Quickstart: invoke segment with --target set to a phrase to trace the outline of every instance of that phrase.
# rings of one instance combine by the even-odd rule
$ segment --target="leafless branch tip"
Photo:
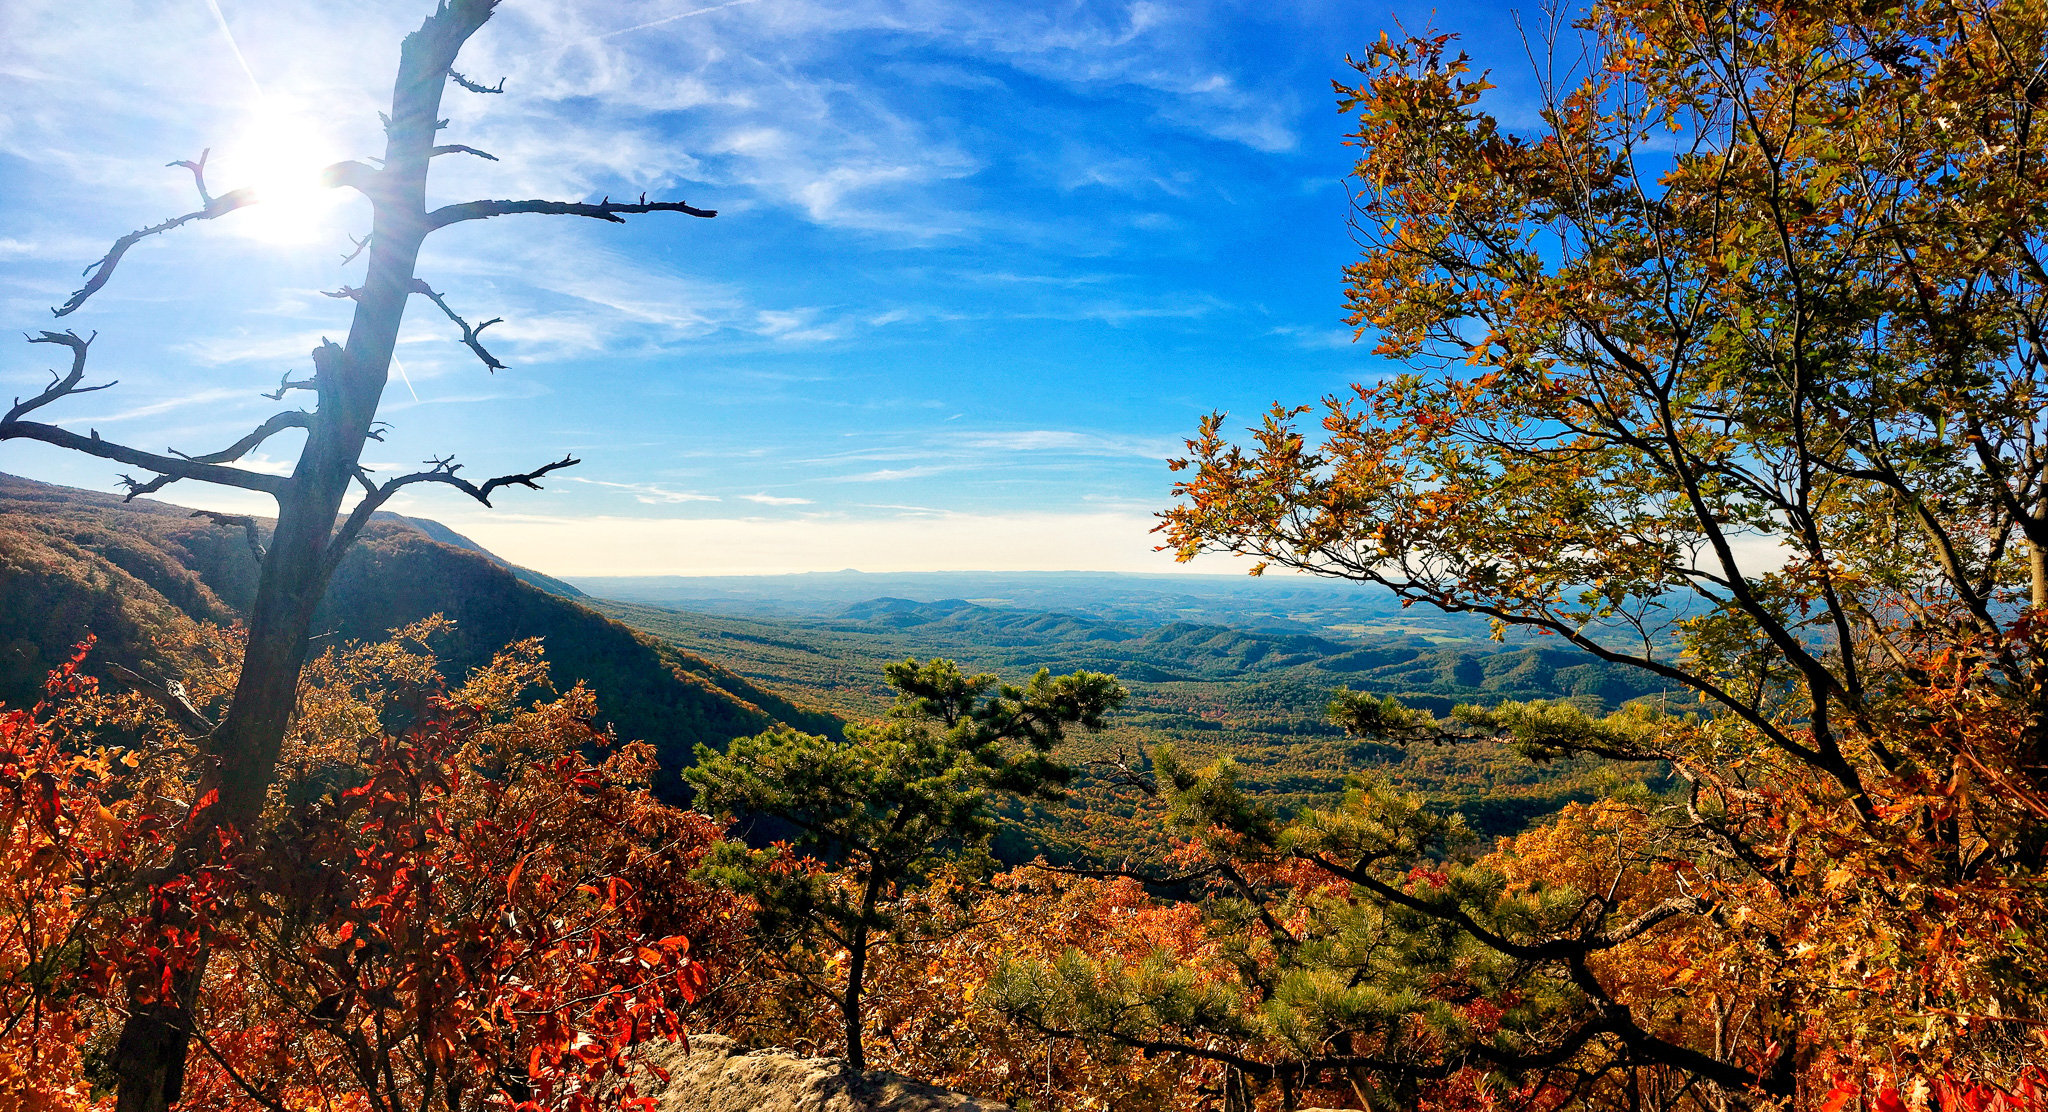
[[[460,329],[464,345],[470,348],[493,374],[497,369],[505,369],[506,365],[484,348],[480,341],[480,334],[490,326],[502,322],[503,318],[493,318],[473,327],[449,306],[443,296],[423,280],[415,279],[411,290],[428,298]]]
[[[496,87],[485,86],[461,73],[451,69],[448,74],[449,78],[461,87],[473,93],[486,94],[503,94],[505,90],[505,78],[501,77]]]

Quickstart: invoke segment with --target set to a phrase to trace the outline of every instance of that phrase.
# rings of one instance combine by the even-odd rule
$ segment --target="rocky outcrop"
[[[891,1073],[854,1071],[840,1058],[803,1058],[782,1050],[743,1052],[727,1037],[706,1034],[690,1036],[688,1050],[675,1043],[643,1048],[641,1061],[669,1072],[667,1081],[643,1069],[634,1081],[641,1094],[656,1098],[659,1112],[1009,1112],[1009,1106],[980,1100]]]

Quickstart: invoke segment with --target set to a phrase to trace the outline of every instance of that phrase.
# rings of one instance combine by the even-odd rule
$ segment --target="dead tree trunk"
[[[200,797],[214,800],[199,816],[173,870],[195,866],[225,829],[250,830],[259,821],[292,713],[312,619],[341,556],[378,507],[404,486],[428,482],[451,485],[485,504],[501,485],[536,487],[539,476],[578,461],[567,457],[532,471],[471,484],[450,459],[429,461],[429,469],[376,483],[359,463],[365,442],[376,437],[375,419],[406,304],[414,292],[428,296],[460,328],[462,340],[493,372],[504,365],[484,349],[474,329],[414,272],[424,238],[453,223],[521,212],[579,216],[621,223],[625,214],[664,211],[709,218],[716,214],[677,202],[478,201],[426,210],[426,178],[435,156],[487,154],[462,145],[436,145],[442,94],[451,80],[475,92],[496,93],[453,72],[461,46],[488,20],[498,0],[445,0],[403,44],[380,167],[345,161],[326,170],[329,185],[359,190],[374,208],[364,284],[336,291],[356,304],[346,344],[325,343],[313,353],[314,375],[305,379],[284,378],[275,398],[298,389],[314,393],[316,409],[279,413],[233,446],[206,456],[156,455],[22,418],[66,395],[104,388],[81,385],[89,339],[47,331],[31,342],[60,344],[73,351],[72,371],[0,418],[0,439],[34,439],[152,470],[153,479],[125,479],[131,498],[186,478],[271,493],[279,502],[275,532],[261,558],[260,584],[247,620],[247,645],[236,687],[223,720],[201,742]],[[137,998],[114,1052],[119,1112],[164,1112],[179,1098],[204,959],[178,974],[172,999]],[[213,197],[206,191],[204,156],[189,164],[204,207],[120,238],[57,315],[71,314],[108,280],[126,251],[139,241],[196,220],[212,220],[260,200],[248,189]],[[307,437],[294,472],[286,479],[229,466],[271,436],[288,428],[304,428]],[[345,519],[340,513],[353,484],[363,494]]]

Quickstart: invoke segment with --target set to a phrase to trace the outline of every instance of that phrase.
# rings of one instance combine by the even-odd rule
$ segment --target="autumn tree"
[[[842,740],[782,728],[735,741],[723,752],[699,745],[696,765],[683,773],[707,810],[779,820],[795,832],[790,841],[756,852],[731,844],[713,858],[707,873],[757,901],[760,929],[790,954],[785,966],[798,990],[828,999],[841,1016],[847,1058],[856,1070],[865,1068],[863,1004],[873,955],[901,924],[907,890],[939,868],[985,850],[996,829],[991,807],[998,793],[1054,800],[1074,773],[1053,752],[1071,728],[1098,729],[1126,692],[1112,677],[1081,671],[1056,678],[1042,670],[1025,686],[1001,684],[993,674],[965,674],[951,660],[891,663],[884,673],[899,695],[882,723],[848,725]]]
[[[2048,833],[2048,554],[2048,449],[2039,415],[2048,374],[2048,136],[2036,127],[2048,88],[2048,9],[2029,3],[1593,4],[1567,39],[1535,43],[1542,111],[1524,128],[1491,114],[1491,84],[1444,35],[1379,41],[1337,93],[1357,121],[1354,231],[1365,250],[1346,275],[1353,324],[1411,372],[1360,386],[1319,408],[1278,405],[1242,444],[1208,418],[1179,467],[1192,469],[1162,527],[1183,559],[1214,550],[1378,586],[1402,599],[1561,639],[1696,696],[1699,717],[1634,725],[1496,718],[1469,728],[1537,734],[1535,750],[1666,761],[1685,782],[1663,852],[1685,884],[1653,931],[1688,936],[1742,1024],[1772,1033],[1757,1053],[1739,1053],[1706,1028],[1659,1028],[1639,979],[1570,956],[1636,921],[1624,902],[1600,898],[1569,923],[1501,931],[1483,890],[1412,902],[1376,895],[1490,951],[1567,973],[1588,1010],[1548,1043],[1555,1054],[1679,1069],[1723,1093],[1792,1098],[1837,1065],[2003,1084],[2039,1049],[2044,952],[2014,926],[2046,916],[2040,879]],[[1352,725],[1385,738],[1429,736],[1444,728],[1377,701],[1352,706]]]
[[[709,819],[659,803],[649,788],[656,763],[649,745],[619,742],[591,726],[597,699],[581,684],[552,698],[530,699],[550,687],[538,641],[514,643],[457,685],[443,679],[430,645],[447,623],[431,618],[380,642],[327,652],[308,665],[269,814],[241,859],[237,881],[212,925],[214,957],[197,997],[199,1044],[185,1099],[198,1106],[267,1109],[318,1100],[388,1112],[416,1107],[471,1112],[493,1107],[606,1108],[627,1100],[632,1053],[644,1040],[680,1037],[682,1017],[734,953],[744,915],[732,895],[703,888],[688,876],[722,835]]]
[[[74,697],[95,683],[79,670],[90,642],[50,676],[48,701],[0,715],[0,1101],[11,1107],[57,1110],[84,1109],[92,1098],[81,1064],[90,1025],[75,1005],[82,988],[75,978],[82,946],[92,927],[92,908],[71,880],[123,856],[124,826],[105,806],[113,792],[113,757],[106,750],[78,744]]]
[[[74,660],[54,676],[47,704],[0,718],[0,822],[8,834],[0,866],[0,1105],[84,1110],[107,1079],[103,1028],[135,999],[169,991],[201,951],[210,955],[191,998],[197,1050],[187,1068],[185,1104],[250,1112],[308,1106],[369,1109],[610,1108],[630,1100],[634,1050],[649,1039],[673,1038],[708,986],[731,975],[747,918],[737,898],[689,879],[722,832],[710,819],[660,803],[649,790],[653,751],[593,729],[594,696],[582,686],[552,696],[537,642],[516,643],[455,686],[444,680],[429,644],[448,624],[431,618],[380,642],[332,649],[309,663],[263,823],[234,837],[237,851],[172,874],[163,869],[190,835],[196,750],[173,718],[149,700],[101,691]],[[188,702],[204,714],[234,691],[237,634],[204,626],[190,632]],[[185,910],[171,923],[156,909],[164,902]]]
[[[125,479],[130,498],[185,480],[266,493],[277,501],[276,525],[260,548],[261,576],[247,619],[248,639],[235,693],[219,722],[188,720],[188,728],[202,736],[208,806],[193,845],[207,844],[212,828],[246,828],[259,816],[292,710],[313,614],[342,555],[376,510],[400,490],[421,484],[445,484],[485,504],[506,486],[536,487],[542,475],[578,462],[568,456],[525,472],[472,482],[451,459],[436,460],[420,472],[378,480],[360,465],[361,451],[377,433],[377,412],[405,308],[415,294],[429,299],[459,330],[461,341],[493,372],[505,366],[480,341],[485,325],[471,326],[415,269],[426,237],[457,224],[517,213],[568,215],[621,223],[630,214],[668,211],[706,218],[716,214],[675,201],[478,200],[426,208],[426,184],[434,158],[492,156],[464,144],[440,141],[442,94],[452,84],[477,93],[502,93],[456,72],[458,53],[491,16],[497,0],[443,0],[401,47],[381,160],[339,162],[324,171],[327,184],[362,194],[372,208],[364,279],[337,292],[355,305],[346,340],[314,349],[310,376],[282,378],[277,397],[300,390],[314,395],[312,409],[285,409],[221,450],[194,454],[150,452],[33,419],[47,406],[101,387],[84,384],[90,339],[71,332],[43,332],[30,342],[67,348],[71,363],[43,391],[14,403],[0,419],[0,439],[31,439],[138,468],[144,477]],[[119,1045],[121,1112],[161,1112],[178,1097],[190,1031],[189,1004],[202,970],[192,970],[180,992],[132,1012]],[[136,244],[191,223],[219,219],[262,200],[252,188],[210,193],[204,156],[177,164],[191,172],[202,206],[119,238],[56,315],[75,313],[114,276],[117,267]],[[237,466],[250,452],[287,430],[302,430],[305,441],[290,475],[274,475]],[[345,516],[342,508],[355,487],[360,493]]]

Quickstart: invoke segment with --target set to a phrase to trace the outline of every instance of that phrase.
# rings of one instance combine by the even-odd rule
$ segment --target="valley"
[[[747,595],[693,597],[689,605],[718,605],[721,614],[599,597],[605,581],[579,581],[592,608],[689,653],[846,719],[876,718],[889,704],[880,669],[891,661],[939,656],[1019,682],[1039,669],[1114,673],[1132,692],[1108,731],[1076,742],[1076,756],[1088,765],[1070,808],[1014,804],[999,854],[1020,861],[1042,851],[1059,860],[1100,863],[1158,852],[1130,817],[1151,803],[1122,770],[1143,770],[1147,751],[1164,744],[1198,765],[1228,755],[1240,765],[1243,788],[1284,813],[1334,802],[1351,774],[1367,773],[1463,815],[1482,839],[1513,833],[1569,801],[1596,798],[1620,780],[1660,773],[1583,758],[1540,766],[1494,743],[1401,748],[1350,739],[1327,721],[1324,709],[1338,687],[1390,695],[1442,715],[1458,703],[1565,698],[1594,713],[1655,692],[1636,672],[1607,667],[1574,650],[1540,643],[1495,644],[1479,636],[1455,637],[1446,621],[1429,636],[1374,624],[1321,636],[1297,618],[1278,621],[1269,595],[1232,610],[1227,586],[1204,584],[1208,616],[1242,626],[1176,620],[1172,584],[1120,583],[1137,577],[1088,576],[1075,601],[1110,595],[1102,608],[1123,618],[933,596],[969,585],[1042,604],[1030,576],[1019,582],[990,573],[963,584],[964,574],[875,577],[916,597],[868,598],[823,614],[840,600],[795,583],[776,603],[780,616],[746,615]],[[1326,614],[1345,619],[1344,605],[1368,592],[1358,586],[1313,583],[1280,600],[1300,615],[1303,594]]]

